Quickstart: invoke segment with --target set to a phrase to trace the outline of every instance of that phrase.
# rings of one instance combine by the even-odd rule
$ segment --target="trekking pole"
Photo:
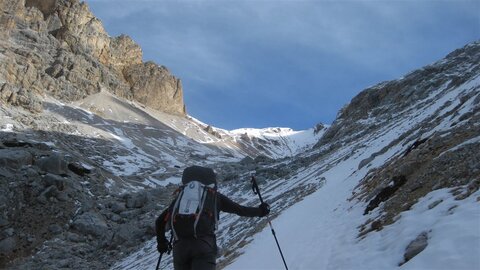
[[[159,270],[160,263],[163,255],[163,251],[162,254],[161,252],[156,266],[156,270]]]
[[[287,265],[282,251],[277,238],[276,235],[275,231],[270,220],[268,218],[268,222],[272,233],[274,237],[280,254],[286,270],[288,270],[288,266]],[[261,203],[263,204],[264,202],[259,189],[258,185],[254,176],[252,175],[251,179],[252,185],[252,189],[254,193],[258,195]]]
[[[170,254],[172,249],[173,233],[170,238],[170,241],[169,241],[167,254]],[[162,251],[162,254],[161,252],[157,263],[156,270],[158,270],[160,265],[161,260],[164,253]]]

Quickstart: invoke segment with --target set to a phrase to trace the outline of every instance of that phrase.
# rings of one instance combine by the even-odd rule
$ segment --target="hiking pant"
[[[217,250],[216,241],[215,237],[207,236],[206,237],[192,238],[184,238],[180,239],[174,243],[173,250],[173,254],[174,270],[216,270],[216,260]]]

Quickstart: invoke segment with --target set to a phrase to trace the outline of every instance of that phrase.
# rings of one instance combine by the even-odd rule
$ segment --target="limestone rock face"
[[[42,111],[41,96],[50,95],[63,101],[75,101],[95,93],[105,90],[127,99],[133,99],[153,108],[175,114],[184,114],[183,94],[179,79],[170,74],[168,70],[153,63],[142,63],[142,49],[128,36],[109,37],[101,22],[90,11],[86,3],[75,0],[1,0],[0,5],[0,74],[0,102],[25,108],[33,112]]]
[[[185,114],[185,109],[183,105],[183,93],[181,81],[170,74],[168,70],[163,66],[159,66],[152,62],[148,62],[143,64],[132,65],[124,70],[125,77],[131,86],[134,99],[150,107],[157,109],[162,109],[167,112],[175,114]]]
[[[104,64],[113,66],[116,70],[121,71],[126,67],[143,63],[142,62],[142,50],[130,37],[125,35],[121,35],[121,36],[111,39],[108,58],[108,62],[104,63]]]
[[[41,11],[44,15],[46,18],[55,12],[56,4],[56,0],[26,0],[25,2],[25,6],[28,7],[35,7]]]
[[[109,66],[121,72],[124,67],[129,65],[142,63],[142,53],[141,49],[132,39],[127,36],[123,35],[113,38],[109,37],[100,21],[92,15],[88,7],[84,2],[80,3],[77,1],[58,1],[60,6],[58,14],[59,19],[62,25],[55,33],[56,37],[66,43],[75,50],[91,54],[94,58],[98,59],[103,65]],[[44,1],[36,0],[42,2]]]

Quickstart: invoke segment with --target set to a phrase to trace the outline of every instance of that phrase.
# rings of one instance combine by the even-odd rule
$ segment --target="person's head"
[[[184,169],[182,177],[182,184],[186,184],[192,181],[197,181],[202,183],[206,185],[215,184],[216,186],[216,175],[213,169],[205,167],[197,166],[191,166]]]

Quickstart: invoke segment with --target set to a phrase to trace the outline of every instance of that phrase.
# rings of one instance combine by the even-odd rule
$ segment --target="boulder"
[[[123,220],[122,219],[118,214],[111,214],[109,217],[110,220],[114,222],[119,223]]]
[[[124,211],[126,210],[125,204],[120,202],[115,202],[111,203],[110,207],[112,212],[118,214],[119,214]]]
[[[102,215],[94,212],[86,212],[76,218],[73,222],[73,228],[81,233],[96,236],[102,236],[106,234],[108,230],[108,227],[106,222]]]
[[[25,150],[19,149],[0,149],[0,166],[4,167],[8,167],[14,169],[19,169],[23,166],[27,165],[31,165],[33,160],[32,154]]]
[[[48,227],[49,232],[55,235],[56,235],[60,234],[63,230],[62,231],[62,227],[57,224],[53,224]]]
[[[147,194],[144,192],[138,192],[140,193],[128,194],[126,197],[126,207],[129,208],[142,208],[148,201]]]
[[[85,241],[85,237],[79,235],[75,233],[67,232],[66,235],[66,237],[69,241],[77,243],[83,242]]]
[[[126,224],[124,224],[117,230],[116,231],[114,236],[113,237],[113,245],[120,245],[128,247],[131,247],[138,243],[140,239],[142,234],[138,229],[134,228],[130,225]]]
[[[405,251],[404,258],[406,263],[408,261],[417,255],[427,247],[428,243],[428,233],[426,232],[422,232],[422,233],[418,235],[416,239],[411,242],[407,247]]]
[[[60,201],[64,202],[69,200],[69,197],[67,193],[63,192],[58,192],[56,195],[56,199]]]
[[[141,209],[132,209],[134,210],[123,211],[125,212],[120,213],[120,217],[125,218],[123,219],[130,220],[136,218],[141,214]]]
[[[7,228],[9,229],[4,230],[5,235],[7,235],[9,237],[13,236],[15,233],[15,229],[11,228]]]
[[[76,174],[80,176],[84,176],[91,173],[91,170],[86,168],[79,163],[73,162],[75,163],[69,163],[68,165],[68,169],[69,169]]]
[[[8,237],[0,241],[0,254],[8,254],[14,251],[17,246],[17,242],[15,238],[16,237]]]
[[[44,157],[36,161],[35,164],[36,165],[42,170],[48,173],[50,173],[58,175],[62,175],[67,174],[68,170],[68,165],[66,161],[64,159],[63,155],[55,153],[47,157]]]
[[[44,185],[48,187],[49,186],[53,185],[56,186],[59,191],[63,191],[66,187],[67,185],[67,180],[61,176],[49,173],[47,173],[43,178]]]
[[[144,235],[147,236],[152,237],[156,236],[156,232],[155,223],[153,222],[147,221],[149,222],[144,222],[142,225],[143,228],[145,228],[145,232]]]
[[[20,141],[15,138],[13,139],[11,139],[3,141],[2,144],[7,147],[32,147],[32,144],[28,142],[22,141]],[[7,124],[6,129],[9,129],[8,125]]]
[[[37,201],[43,204],[47,204],[50,198],[54,198],[57,196],[58,192],[58,190],[56,186],[52,185],[48,187],[37,197]]]

